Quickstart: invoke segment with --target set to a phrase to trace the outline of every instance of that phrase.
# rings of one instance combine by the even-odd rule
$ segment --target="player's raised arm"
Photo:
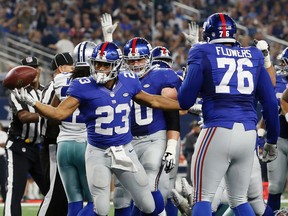
[[[44,116],[44,117],[58,120],[62,120],[66,118],[72,114],[78,107],[79,106],[79,102],[76,98],[69,96],[62,102],[57,107],[53,107],[49,105],[43,104],[41,102],[37,101],[33,98],[27,93],[26,89],[22,88],[19,90],[14,89],[12,93],[19,99],[19,100],[24,102],[29,105],[34,107],[40,115]]]

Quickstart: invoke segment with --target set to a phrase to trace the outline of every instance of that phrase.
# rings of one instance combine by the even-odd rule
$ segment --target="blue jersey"
[[[78,99],[80,103],[79,110],[85,116],[85,120],[88,136],[88,143],[94,146],[102,148],[107,148],[110,146],[114,146],[123,145],[129,143],[132,139],[130,128],[130,113],[132,104],[131,100],[135,95],[141,91],[141,85],[137,76],[130,72],[123,72],[118,75],[118,80],[112,90],[107,89],[104,85],[97,84],[92,77],[86,77],[73,80],[67,92],[69,95]]]
[[[188,69],[186,77],[178,93],[179,104],[183,109],[187,109],[193,105],[199,93],[203,99],[203,103],[202,108],[205,127],[216,127],[218,126],[232,129],[234,122],[243,123],[246,130],[256,129],[257,117],[255,107],[255,96],[259,99],[263,107],[263,116],[266,121],[267,131],[267,142],[272,143],[276,143],[279,132],[279,122],[277,112],[277,102],[272,84],[268,73],[264,67],[264,61],[263,54],[255,47],[241,47],[235,46],[231,47],[220,44],[213,44],[206,43],[194,45],[190,50],[188,57]]]
[[[152,134],[160,130],[166,130],[166,121],[163,114],[163,111],[159,109],[154,109],[146,106],[140,105],[134,102],[133,108],[131,114],[131,130],[133,136],[142,136]],[[168,87],[174,88],[178,88],[181,83],[179,78],[175,72],[171,69],[165,68],[155,68],[149,71],[147,75],[140,79],[141,84],[144,91],[151,94],[161,95],[162,89]]]
[[[278,102],[279,107],[280,105],[280,98],[281,98],[284,91],[288,86],[288,81],[284,76],[278,75],[276,77],[276,84],[275,89],[276,95]]]
[[[279,75],[277,75],[276,78],[276,84],[275,89],[276,95],[278,102],[279,110],[280,108],[280,98],[281,98],[283,93],[286,89],[288,86],[288,81],[285,76]],[[281,138],[288,139],[288,124],[284,115],[279,115],[280,127],[280,135],[279,135]]]

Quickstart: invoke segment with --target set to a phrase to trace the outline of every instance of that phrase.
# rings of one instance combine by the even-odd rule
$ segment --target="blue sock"
[[[274,210],[272,211],[278,210],[280,209],[281,203],[281,193],[277,194],[269,194],[267,204],[269,206]]]
[[[234,208],[233,209],[234,214],[237,216],[255,216],[255,214],[252,208],[248,202],[245,203],[240,205]]]
[[[155,209],[153,212],[148,214],[148,213],[141,212],[135,205],[133,207],[132,216],[158,216],[158,214],[156,208]]]
[[[78,202],[74,202],[68,203],[68,215],[66,216],[77,216],[77,215],[81,210],[83,207],[83,201],[76,201]]]
[[[115,209],[114,212],[114,216],[130,216],[132,214],[132,210],[130,206],[128,207],[119,209]]]
[[[88,202],[86,206],[80,210],[78,214],[76,215],[79,216],[95,216],[94,207],[93,202]]]
[[[174,205],[169,197],[167,200],[167,203],[165,207],[166,213],[167,216],[178,216],[178,208],[175,206]]]
[[[162,195],[160,191],[158,189],[157,191],[151,192],[155,203],[156,211],[159,214],[163,212],[164,210],[164,200]]]
[[[264,214],[261,216],[274,216],[274,212],[270,206],[268,205],[266,205],[266,208]]]
[[[212,215],[211,202],[206,201],[202,201],[200,202],[196,202],[194,206],[193,205],[192,215],[199,216],[210,216]]]
[[[132,209],[132,216],[141,216],[142,214],[140,210],[141,209],[139,209],[134,205]]]
[[[212,212],[212,216],[217,216],[216,212]]]

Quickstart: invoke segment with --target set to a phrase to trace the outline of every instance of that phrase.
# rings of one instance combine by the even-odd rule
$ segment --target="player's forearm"
[[[70,115],[68,112],[66,113],[60,110],[56,107],[56,108],[49,105],[43,104],[37,101],[34,107],[38,113],[46,118],[48,118],[58,120],[62,120],[66,118]]]
[[[149,106],[153,108],[156,108],[164,110],[180,110],[181,108],[177,100],[175,100],[161,96],[157,95],[155,95],[154,94],[153,99],[150,103]]]
[[[266,69],[269,75],[273,86],[277,85],[276,84],[276,72],[273,65],[272,64],[267,68]]]

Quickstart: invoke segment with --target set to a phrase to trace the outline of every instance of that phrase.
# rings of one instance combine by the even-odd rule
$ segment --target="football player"
[[[168,173],[174,168],[176,159],[176,148],[178,143],[179,133],[179,116],[178,111],[168,112],[164,112],[158,109],[152,109],[146,106],[141,105],[135,102],[133,105],[131,113],[131,129],[133,137],[132,144],[138,156],[139,160],[143,166],[149,178],[149,185],[156,205],[157,213],[164,216],[164,200],[162,195],[167,198],[169,186],[169,175],[166,175],[166,180],[162,181],[163,185],[161,193],[158,188],[159,179],[163,169]],[[126,67],[139,77],[143,90],[151,94],[161,95],[163,90],[168,87],[171,88],[178,88],[181,82],[176,73],[171,69],[167,68],[163,69],[155,65],[151,67],[151,46],[149,42],[143,38],[136,37],[129,40],[124,47],[124,59]],[[124,208],[129,211],[130,197],[124,190],[122,186],[116,182],[114,195],[115,213]],[[173,130],[167,140],[167,130]],[[138,215],[136,207],[131,215]],[[166,119],[170,119],[167,124]],[[118,201],[121,196],[121,202]],[[119,205],[120,202],[123,206]]]
[[[68,97],[60,103],[59,107],[53,107],[42,104],[29,96],[25,91],[25,89],[15,90],[14,93],[19,99],[33,106],[38,112],[47,117],[62,120],[68,117],[78,108],[83,116],[87,127],[88,141],[85,157],[87,176],[90,191],[94,200],[94,209],[97,215],[105,216],[109,214],[110,202],[110,184],[112,172],[120,182],[131,195],[136,205],[143,213],[143,215],[158,215],[155,211],[155,204],[149,188],[148,178],[131,144],[132,138],[130,127],[130,113],[132,105],[131,99],[142,105],[160,109],[171,110],[180,109],[178,102],[158,95],[152,95],[144,92],[137,76],[129,71],[120,71],[122,60],[122,52],[115,43],[109,42],[97,44],[91,56],[92,76],[88,77],[75,79],[71,82],[67,92]]]
[[[277,73],[276,87],[275,89],[277,98],[280,99],[281,111],[279,116],[280,126],[280,134],[277,142],[278,144],[278,156],[275,161],[273,161],[267,164],[269,187],[268,205],[269,205],[275,210],[279,210],[281,203],[281,196],[284,190],[285,190],[287,167],[288,139],[287,106],[288,97],[287,96],[288,72],[288,47],[283,50],[283,51],[280,55],[279,63],[280,62],[279,66],[276,66],[276,75]]]
[[[273,161],[277,156],[277,147],[276,142],[279,131],[277,107],[277,102],[271,81],[264,66],[264,59],[262,53],[256,48],[250,47],[244,48],[236,45],[236,24],[232,18],[226,14],[218,13],[209,16],[203,26],[204,40],[208,43],[196,44],[189,50],[187,75],[178,92],[178,99],[182,109],[187,109],[193,105],[199,93],[203,99],[202,109],[203,111],[204,125],[197,141],[192,159],[192,180],[194,188],[194,197],[193,215],[211,215],[211,203],[221,179],[225,176],[229,201],[231,207],[236,215],[255,215],[247,200],[247,194],[253,162],[256,134],[257,115],[254,108],[255,94],[263,106],[263,114],[267,127],[267,142],[264,147],[263,161]]]

